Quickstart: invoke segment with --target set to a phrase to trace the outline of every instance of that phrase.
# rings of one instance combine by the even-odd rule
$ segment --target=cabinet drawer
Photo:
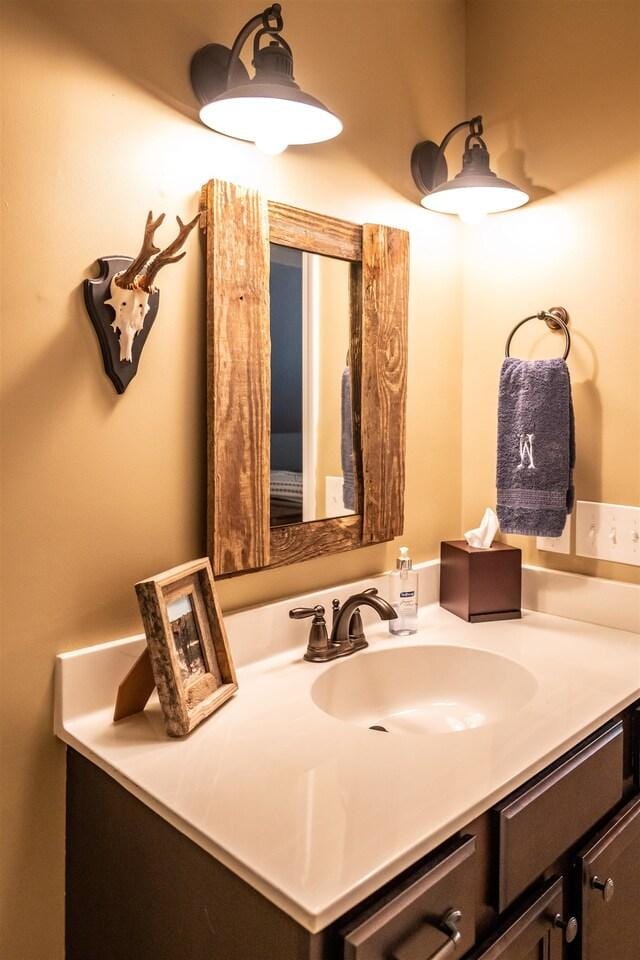
[[[618,960],[636,960],[640,955],[640,799],[636,797],[619,812],[606,827],[578,856],[576,861],[580,894],[581,918],[581,960],[601,960],[608,957]]]
[[[476,873],[474,837],[466,836],[454,841],[438,856],[428,861],[406,877],[352,921],[341,932],[344,947],[343,960],[442,960],[450,954],[460,957],[474,944],[476,931],[475,910],[475,891]],[[453,911],[460,911],[461,917],[455,920],[452,932],[458,931],[460,935],[456,948],[443,920]]]
[[[555,917],[562,916],[563,902],[563,884],[561,878],[553,878],[543,888],[535,893],[503,920],[498,930],[484,943],[464,960],[538,960],[563,960],[563,932],[556,924]]]
[[[521,788],[494,809],[499,846],[497,906],[500,912],[506,907],[621,800],[623,788],[623,723],[619,721],[604,729],[564,757],[538,778]]]

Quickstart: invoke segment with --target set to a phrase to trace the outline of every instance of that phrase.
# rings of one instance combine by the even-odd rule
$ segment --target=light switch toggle
[[[587,501],[578,501],[576,509],[576,555],[640,566],[640,507]]]

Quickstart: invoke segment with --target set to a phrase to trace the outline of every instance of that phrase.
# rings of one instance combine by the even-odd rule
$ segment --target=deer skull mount
[[[136,335],[143,329],[145,318],[150,308],[149,301],[151,292],[135,288],[122,288],[117,281],[120,274],[116,274],[111,281],[110,287],[111,297],[105,301],[105,305],[110,305],[115,313],[115,318],[111,324],[112,330],[119,334],[119,358],[121,362],[132,362],[133,343]]]
[[[163,250],[154,244],[154,234],[165,218],[163,213],[155,221],[150,211],[145,226],[142,248],[136,258],[120,257],[98,258],[102,273],[98,279],[84,281],[85,304],[99,339],[106,373],[112,381],[118,393],[123,393],[137,372],[139,360],[159,306],[159,293],[154,282],[159,271],[165,265],[179,261],[186,255],[186,251],[178,252],[199,219],[199,214],[186,225],[177,216],[178,230],[176,238]]]

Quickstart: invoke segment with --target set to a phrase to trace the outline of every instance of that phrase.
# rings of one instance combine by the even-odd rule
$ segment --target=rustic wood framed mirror
[[[206,232],[207,322],[207,542],[214,573],[219,576],[278,566],[392,539],[403,530],[408,280],[408,232],[379,225],[351,223],[270,201],[254,190],[213,179],[202,190],[203,225]]]

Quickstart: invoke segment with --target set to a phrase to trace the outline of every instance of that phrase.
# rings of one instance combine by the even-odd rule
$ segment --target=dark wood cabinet
[[[580,960],[637,960],[640,956],[640,797],[636,797],[619,812],[611,821],[578,855],[576,865],[576,883],[580,922]]]
[[[631,713],[630,725],[631,753],[631,768],[636,788],[640,789],[640,706],[636,706]]]
[[[357,914],[341,932],[344,943],[344,960],[441,960],[450,944],[459,958],[475,943],[475,896],[476,884],[475,839],[465,835],[443,848],[442,855],[431,859],[379,900],[374,900],[363,913]]]
[[[625,711],[425,857],[321,931],[313,934],[72,749],[68,750],[67,787],[67,960],[270,960],[640,960],[640,715],[635,705]],[[564,925],[575,915],[579,934]]]
[[[623,724],[621,720],[606,727],[552,766],[531,783],[526,784],[495,808],[499,847],[497,908],[500,912],[505,909],[560,856],[615,807],[623,797]]]
[[[562,960],[563,956],[564,933],[556,918],[562,919],[563,899],[563,881],[559,878],[551,880],[541,891],[534,894],[509,915],[505,919],[487,942],[469,956],[467,960]]]

